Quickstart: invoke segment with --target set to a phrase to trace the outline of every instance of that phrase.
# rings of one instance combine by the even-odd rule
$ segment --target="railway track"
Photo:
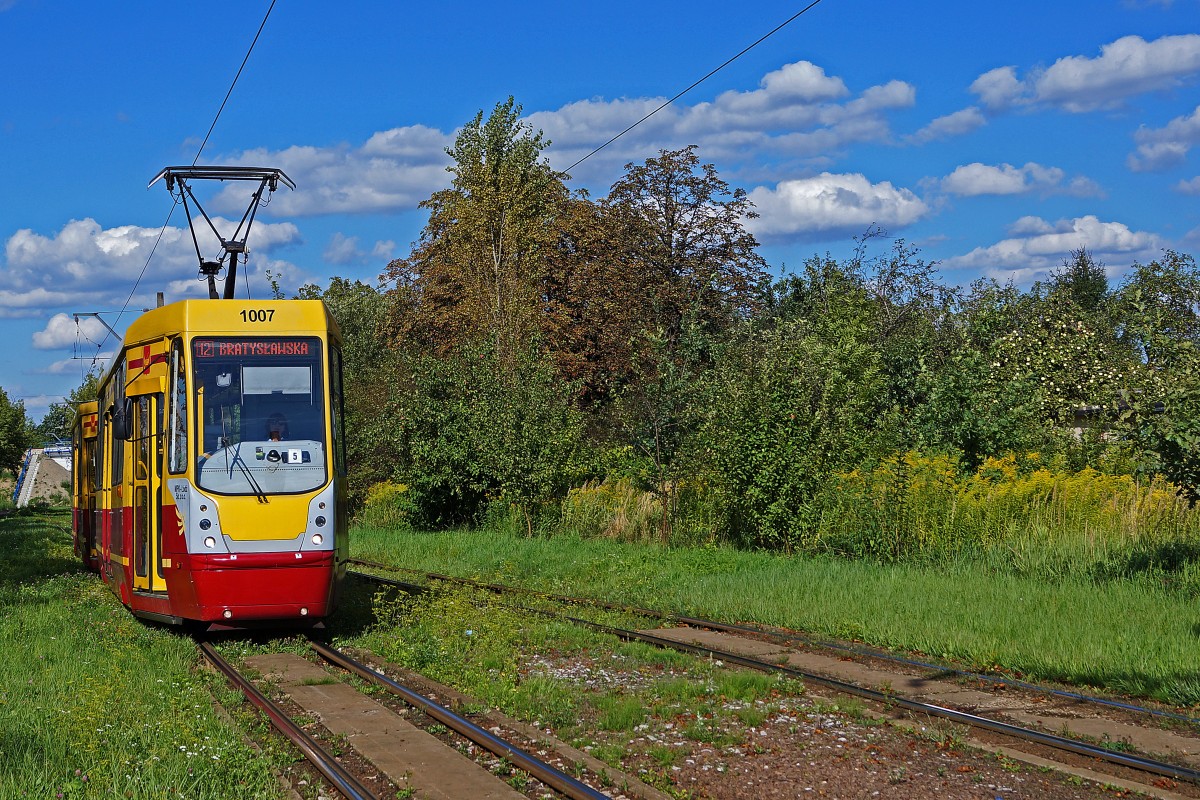
[[[801,638],[788,631],[677,616],[650,609],[539,592],[434,573],[418,573],[429,580],[458,583],[498,593],[523,595],[577,605],[587,605],[663,620],[682,626],[652,631],[617,628],[558,612],[522,606],[524,611],[556,617],[623,639],[687,652],[748,668],[782,675],[837,692],[862,698],[884,709],[901,709],[916,718],[940,718],[985,733],[986,745],[1000,746],[1008,754],[1026,753],[1033,763],[1046,763],[1045,752],[1068,754],[1050,758],[1055,761],[1069,760],[1088,771],[1100,763],[1116,769],[1109,782],[1162,797],[1180,796],[1159,790],[1162,783],[1180,782],[1200,788],[1200,739],[1156,730],[1158,742],[1184,742],[1176,750],[1183,755],[1174,763],[1139,753],[1123,736],[1072,736],[1047,731],[1045,712],[1034,716],[1035,724],[1019,724],[1004,718],[1012,714],[990,712],[986,715],[944,703],[916,699],[897,689],[898,682],[887,680],[885,689],[871,687],[871,670],[850,670],[853,680],[829,675],[845,669],[846,655],[836,658],[802,657],[787,648]],[[1180,727],[1196,728],[1198,721],[1188,716],[1007,680],[997,680],[973,673],[957,673],[960,684],[947,684],[969,698],[974,706],[987,703],[985,693],[963,689],[961,681],[991,682],[1006,690],[1012,685],[1023,691],[1037,691],[1075,706],[1076,719],[1085,719],[1077,707],[1092,704],[1114,714],[1145,714]],[[426,586],[364,573],[353,573],[364,578],[389,584],[409,591],[425,591]],[[354,560],[359,565],[383,571],[416,572],[369,561]],[[926,688],[937,681],[927,676],[908,682]],[[921,666],[944,673],[939,667],[904,660],[906,667]],[[1136,727],[1106,719],[1121,732]],[[830,670],[805,667],[816,661]]]
[[[385,796],[515,798],[526,797],[446,743],[413,726],[306,659],[290,654],[249,657],[251,666],[274,680],[307,715],[316,716],[335,739],[344,738],[370,767],[366,771],[346,766],[356,760],[342,758],[305,730],[292,713],[268,697],[209,642],[197,643],[204,657],[236,687],[339,793],[351,800],[373,800]],[[609,796],[430,698],[326,644],[310,639],[308,644],[326,663],[384,689],[441,726],[440,732],[449,731],[544,784],[560,796],[572,800],[601,800]]]

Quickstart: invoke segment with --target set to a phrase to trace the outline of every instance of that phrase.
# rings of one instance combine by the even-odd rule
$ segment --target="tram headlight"
[[[199,527],[203,530],[208,530],[212,527],[212,522],[208,519],[201,519],[199,522]]]
[[[214,537],[209,536],[204,539],[204,543],[205,547],[210,549],[214,548],[216,543]]]
[[[319,533],[313,535],[312,539],[313,545],[320,546],[323,542],[323,536]]]

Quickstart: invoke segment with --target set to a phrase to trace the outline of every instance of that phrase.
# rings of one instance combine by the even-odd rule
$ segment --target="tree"
[[[745,228],[745,221],[758,216],[744,189],[731,190],[712,164],[701,164],[694,144],[678,150],[664,150],[641,165],[627,164],[625,174],[612,186],[605,205],[618,210],[636,244],[632,247],[648,277],[656,324],[648,328],[662,328],[670,338],[678,333],[686,314],[702,325],[724,327],[754,310],[765,276],[765,261],[757,252],[758,242]]]
[[[96,400],[98,392],[99,378],[98,373],[89,373],[77,387],[60,403],[52,403],[43,419],[34,429],[34,437],[37,443],[46,443],[61,439],[69,439],[77,408],[80,403]]]
[[[406,359],[404,383],[395,388],[375,417],[383,422],[373,427],[397,454],[390,462],[394,478],[411,488],[420,512],[420,524],[440,526],[476,521],[494,500],[520,507],[530,531],[536,511],[547,499],[564,494],[577,474],[583,429],[581,416],[571,403],[572,388],[556,378],[551,363],[534,348],[518,353],[514,360],[500,354],[493,341],[467,344],[451,356],[440,358],[427,354],[414,354]]]
[[[520,120],[521,107],[512,98],[497,104],[485,122],[482,111],[458,133],[454,146],[446,150],[454,162],[446,169],[454,175],[451,188],[436,192],[420,206],[429,211],[429,219],[411,256],[391,262],[383,276],[397,284],[397,294],[411,310],[394,325],[403,336],[443,353],[468,339],[494,336],[503,353],[513,354],[529,341],[537,326],[536,277],[542,252],[553,242],[553,222],[559,204],[568,197],[561,175],[551,170],[541,153],[550,143]]]
[[[15,475],[19,472],[25,451],[31,444],[31,426],[26,414],[23,401],[12,402],[5,391],[0,387],[0,468],[7,469]]]
[[[723,498],[729,530],[736,541],[748,546],[791,549],[798,545],[811,524],[810,513],[817,492],[836,472],[853,468],[870,455],[886,452],[891,442],[892,417],[878,404],[885,395],[878,354],[860,328],[846,327],[842,336],[831,337],[815,334],[803,320],[788,320],[761,331],[746,325],[737,339],[721,352],[717,365],[704,379],[703,423],[697,448],[708,478]]]
[[[1097,311],[1108,297],[1109,285],[1103,263],[1095,260],[1085,247],[1072,251],[1070,259],[1065,259],[1060,268],[1051,274],[1051,292],[1065,297],[1086,314]]]

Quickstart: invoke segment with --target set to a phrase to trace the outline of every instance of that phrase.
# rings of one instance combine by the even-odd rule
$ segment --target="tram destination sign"
[[[250,356],[259,357],[284,357],[307,356],[314,352],[315,340],[309,339],[273,339],[196,339],[193,343],[195,357],[199,359],[207,358],[240,357]]]

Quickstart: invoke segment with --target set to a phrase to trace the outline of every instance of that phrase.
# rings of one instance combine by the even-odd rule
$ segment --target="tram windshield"
[[[192,341],[197,452],[197,483],[199,488],[223,494],[253,494],[265,501],[270,494],[306,492],[324,485],[328,475],[321,341],[312,337],[198,338]]]

